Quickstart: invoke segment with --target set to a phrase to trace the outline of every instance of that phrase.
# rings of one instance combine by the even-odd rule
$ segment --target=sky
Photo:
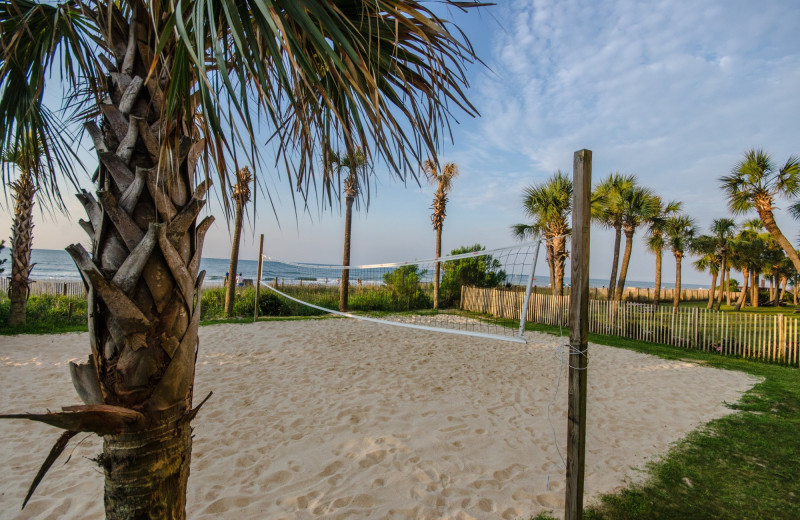
[[[456,22],[467,34],[485,65],[470,65],[468,95],[482,116],[476,119],[455,111],[454,142],[443,145],[440,159],[459,165],[460,175],[454,180],[443,231],[443,250],[479,243],[490,248],[514,244],[509,226],[525,221],[522,209],[522,188],[545,181],[557,169],[571,174],[573,152],[585,148],[593,151],[593,182],[613,172],[636,174],[640,182],[668,200],[679,200],[704,232],[714,219],[730,215],[718,182],[750,148],[765,148],[780,165],[800,150],[800,95],[800,41],[795,34],[800,22],[800,4],[795,0],[765,0],[761,2],[726,0],[640,2],[632,0],[577,1],[499,0],[498,5],[464,14],[452,9],[436,8],[443,16]],[[351,262],[357,264],[433,258],[435,237],[430,218],[434,187],[410,178],[403,183],[383,164],[376,164],[369,207],[362,204],[354,216]],[[239,258],[256,259],[259,233],[265,234],[265,254],[273,258],[307,262],[336,263],[341,260],[344,220],[339,202],[329,209],[295,207],[290,186],[279,169],[259,168],[260,187],[256,188],[256,213],[247,216]],[[87,239],[75,221],[84,215],[78,203],[69,201],[70,216],[35,214],[34,248],[58,249]],[[613,234],[596,226],[592,228],[590,269],[592,278],[607,278],[611,269]],[[204,256],[222,258],[230,256],[231,232],[215,201],[216,193],[205,211],[218,217],[206,239]],[[653,279],[654,257],[645,251],[638,234],[627,279],[648,281]],[[800,237],[800,225],[784,212],[787,202],[780,200],[775,219],[793,243]],[[684,259],[683,282],[710,284],[710,275],[698,273]],[[665,253],[664,281],[674,280],[674,261]],[[7,201],[0,209],[0,227],[11,228]],[[96,164],[86,142],[81,145],[91,172]],[[276,207],[273,213],[264,190],[268,190]]]

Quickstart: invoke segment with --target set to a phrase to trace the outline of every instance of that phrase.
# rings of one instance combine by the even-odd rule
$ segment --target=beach
[[[566,453],[567,368],[560,360],[566,338],[527,332],[528,345],[337,319],[203,326],[196,373],[195,404],[211,391],[215,392],[194,421],[194,442],[186,512],[191,519],[313,519],[317,518],[526,519],[545,510],[562,517],[565,480],[559,452]],[[686,361],[669,361],[635,352],[589,344],[585,491],[588,501],[644,477],[643,466],[700,425],[733,412],[725,403],[734,403],[759,380],[745,373],[719,370]],[[49,471],[25,510],[19,511],[28,486],[61,431],[43,424],[23,421],[0,421],[0,502],[0,517],[18,519],[101,518],[103,473],[91,459],[100,453],[101,440],[93,435],[77,435]],[[87,333],[6,337],[0,339],[0,400],[3,412],[41,411],[79,403],[68,374],[68,361],[87,359],[89,348]]]

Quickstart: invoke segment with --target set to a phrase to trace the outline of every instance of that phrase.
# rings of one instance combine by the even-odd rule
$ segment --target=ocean
[[[34,249],[32,253],[32,261],[35,265],[31,275],[32,279],[41,280],[72,281],[81,279],[79,273],[68,253],[63,250]],[[282,263],[264,261],[262,280],[273,280],[276,276],[286,281],[308,279],[309,271]],[[221,285],[229,268],[229,259],[215,258],[201,258],[201,269],[206,270],[205,285]],[[257,261],[249,259],[239,259],[238,270],[244,279],[255,279],[257,275]],[[540,261],[535,286],[545,286],[549,284],[549,277],[544,264]],[[363,270],[353,269],[351,273],[351,281],[361,278],[367,280],[376,276],[374,274],[368,275]],[[647,282],[627,280],[626,287],[652,288],[655,284],[651,281]],[[590,287],[606,287],[609,279],[590,279]],[[684,289],[697,289],[708,288],[708,285],[682,283]],[[5,270],[0,276],[10,276],[10,262],[6,262],[3,266]],[[337,283],[337,271],[331,271],[330,283]],[[675,286],[665,280],[661,282],[663,288],[670,288]],[[2,252],[1,258],[8,258],[9,251],[7,246]],[[524,283],[517,280],[508,280],[514,283]],[[569,284],[569,277],[564,281]]]

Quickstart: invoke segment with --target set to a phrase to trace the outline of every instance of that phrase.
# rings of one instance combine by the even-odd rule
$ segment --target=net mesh
[[[530,285],[534,276],[539,243],[533,242],[491,250],[483,250],[476,246],[459,250],[438,259],[440,270],[439,278],[438,309],[434,309],[434,282],[437,259],[366,265],[343,266],[281,261],[264,256],[262,284],[280,297],[320,313],[330,313],[379,323],[523,342],[521,319]],[[348,279],[346,309],[340,310],[342,279]],[[465,308],[481,310],[466,312]]]

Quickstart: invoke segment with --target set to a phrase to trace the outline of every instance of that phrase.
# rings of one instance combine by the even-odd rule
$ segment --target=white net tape
[[[279,261],[264,257],[262,284],[281,297],[319,311],[378,323],[496,339],[524,342],[522,321],[538,254],[538,241],[492,250],[456,250],[453,255],[439,258],[439,309],[433,308],[436,259],[365,265],[341,266]],[[347,312],[339,311],[342,282],[349,279]]]

